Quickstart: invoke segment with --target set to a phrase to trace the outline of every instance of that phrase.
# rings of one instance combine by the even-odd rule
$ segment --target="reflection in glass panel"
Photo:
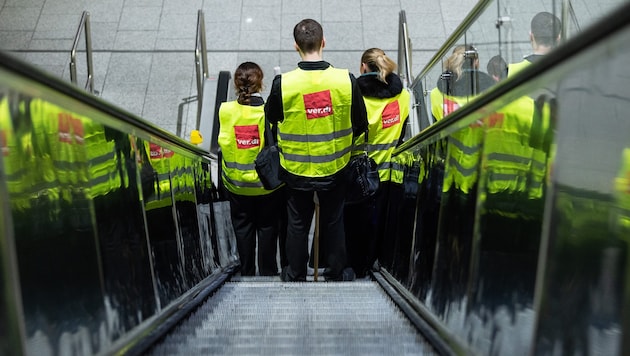
[[[9,58],[3,58],[0,74],[0,192],[3,198],[0,235],[1,284],[0,309],[0,354],[106,354],[115,343],[144,325],[153,316],[168,309],[170,303],[180,297],[209,274],[218,270],[216,234],[210,208],[212,186],[208,158],[188,150],[175,138],[148,134],[146,124],[133,123],[135,119],[102,102],[109,110],[104,111],[91,106],[95,102],[69,86],[72,97],[65,94],[63,81],[56,83],[54,88],[21,76],[22,64]],[[144,140],[150,137],[161,143],[155,144]],[[8,265],[14,254],[16,266]]]
[[[454,123],[432,136],[420,135],[427,140],[394,157],[404,167],[408,159],[421,166],[414,229],[399,229],[406,223],[390,219],[398,246],[407,246],[398,240],[413,237],[409,272],[395,269],[405,263],[394,262],[383,265],[418,297],[448,332],[479,354],[519,354],[525,350],[537,354],[617,354],[629,345],[620,332],[628,327],[622,311],[626,308],[630,204],[627,192],[630,157],[626,78],[624,64],[628,60],[628,33],[616,39],[608,38],[599,48],[567,60],[557,72],[553,70],[520,88]],[[587,3],[573,1],[528,3],[513,1],[497,1],[489,5],[460,38],[448,43],[475,46],[479,67],[469,63],[468,70],[485,71],[493,81],[510,80],[528,66],[554,51],[563,39],[576,35],[606,11],[619,5],[620,1]],[[425,98],[434,119],[440,119],[468,103],[484,90],[471,76],[458,97],[453,65],[449,61],[454,48],[442,49],[445,58],[414,82],[432,94]],[[402,193],[392,196],[392,205],[400,210]]]
[[[417,159],[415,163],[419,165],[418,190],[418,197],[415,233],[413,237],[414,242],[412,254],[413,258],[412,262],[415,273],[411,277],[410,288],[421,300],[425,300],[430,292],[430,287],[433,281],[435,258],[437,245],[438,225],[443,186],[445,154],[444,141],[440,141],[418,149],[416,155]]]
[[[21,312],[19,297],[19,285],[16,289],[16,267],[11,257],[14,252],[9,239],[13,238],[10,228],[12,224],[10,220],[11,211],[14,206],[8,197],[22,195],[19,182],[24,172],[20,172],[21,168],[20,155],[15,153],[19,146],[13,128],[13,118],[10,113],[9,102],[9,93],[0,90],[0,169],[7,177],[7,186],[0,184],[0,321],[0,355],[23,354],[22,343],[23,322],[19,316]]]
[[[588,52],[590,60],[561,81],[557,90],[556,128],[558,133],[551,177],[554,184],[549,222],[549,252],[544,285],[548,297],[541,301],[540,311],[549,316],[538,323],[536,351],[543,353],[559,344],[566,353],[594,353],[603,349],[602,354],[620,354],[628,349],[627,335],[623,336],[629,317],[622,312],[628,305],[628,214],[628,182],[630,121],[627,114],[630,110],[630,97],[626,89],[630,83],[627,76],[619,75],[628,65],[630,31],[627,30]],[[556,329],[558,324],[568,325],[561,330]]]
[[[490,76],[479,70],[479,60],[478,53],[475,47],[471,45],[457,45],[444,63],[444,69],[439,78],[434,89],[430,92],[431,109],[434,120],[438,121],[465,105],[473,99],[480,93],[486,90],[495,83]]]
[[[92,121],[86,129],[85,143],[88,150],[88,164],[90,175],[90,190],[93,202],[103,269],[106,300],[112,320],[119,320],[111,326],[113,336],[121,335],[155,313],[157,307],[147,245],[147,235],[144,224],[143,207],[141,203],[138,177],[147,171],[139,168],[150,164],[147,157],[137,156],[137,141],[134,137],[117,130]],[[126,212],[121,218],[120,211]]]
[[[184,265],[184,275],[189,288],[198,283],[203,278],[203,260],[200,246],[201,242],[198,217],[196,208],[195,185],[193,174],[193,159],[188,157],[183,154],[178,152],[173,156],[171,170],[173,178],[173,190],[178,224],[183,256],[182,258]]]
[[[176,223],[172,192],[171,169],[171,160],[176,153],[155,143],[145,141],[142,146],[147,152],[153,172],[153,182],[147,182],[155,187],[154,194],[144,197],[146,216],[152,255],[159,297],[162,306],[165,306],[184,291],[183,266],[180,258],[181,247],[178,241],[178,231]]]
[[[60,347],[57,333],[69,333],[89,349],[101,339],[100,330],[104,313],[102,274],[100,267],[89,180],[87,135],[91,127],[91,120],[67,109],[41,99],[10,93],[8,99],[9,118],[5,117],[2,123],[3,139],[6,143],[3,152],[8,192],[10,200],[24,312],[28,352],[35,354]],[[41,341],[42,336],[50,340],[50,344]],[[77,332],[78,328],[84,328],[84,333]],[[64,325],[52,329],[53,325]]]
[[[199,223],[199,227],[201,236],[201,252],[203,256],[203,269],[206,276],[218,268],[218,261],[216,235],[212,227],[212,214],[210,204],[212,200],[211,192],[213,188],[210,173],[210,165],[205,162],[200,162],[195,168],[195,185],[197,200],[197,211]]]

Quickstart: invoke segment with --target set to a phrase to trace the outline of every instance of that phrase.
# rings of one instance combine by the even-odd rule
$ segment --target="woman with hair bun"
[[[346,240],[348,252],[348,259],[358,278],[364,277],[366,273],[381,256],[384,251],[388,251],[390,243],[384,242],[386,210],[391,180],[391,155],[396,146],[402,143],[405,132],[405,124],[409,114],[410,102],[410,93],[404,88],[401,78],[394,72],[397,67],[396,63],[380,48],[370,48],[364,52],[361,58],[360,71],[361,75],[356,79],[366,106],[369,124],[365,146],[365,151],[377,163],[380,181],[380,186],[373,200],[363,203],[351,206],[345,209]]]
[[[264,136],[265,128],[264,100],[261,95],[263,79],[263,72],[257,64],[252,62],[244,62],[238,66],[234,74],[234,85],[238,100],[222,103],[219,109],[219,117],[220,127],[218,141],[222,154],[222,182],[230,202],[231,217],[236,237],[241,266],[241,276],[252,276],[256,274],[256,248],[258,244],[258,275],[269,276],[277,275],[279,271],[276,258],[279,229],[280,213],[286,208],[282,204],[282,189],[268,190],[264,188],[254,167],[254,161],[258,154],[267,143]]]

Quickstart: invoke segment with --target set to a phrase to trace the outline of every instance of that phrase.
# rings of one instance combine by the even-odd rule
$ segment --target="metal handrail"
[[[401,10],[399,14],[399,31],[398,54],[398,75],[406,79],[406,84],[409,85],[413,80],[411,72],[411,41],[409,37],[405,10]],[[401,68],[401,63],[405,63],[402,67],[404,67],[404,72],[401,72]]]
[[[82,31],[84,32],[86,49],[87,65],[87,78],[85,87],[90,93],[94,93],[93,71],[91,39],[90,20],[89,22],[90,15],[88,11],[83,11],[80,22],[71,51],[70,68],[70,78],[72,83],[77,84],[76,54],[79,41]]]
[[[202,109],[203,87],[203,80],[208,77],[207,49],[206,44],[205,22],[204,17],[203,10],[198,10],[197,28],[195,54],[195,63],[197,87],[197,111],[196,130],[199,130],[200,126]]]

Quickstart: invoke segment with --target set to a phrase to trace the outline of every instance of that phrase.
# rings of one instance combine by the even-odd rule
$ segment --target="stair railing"
[[[398,60],[398,75],[405,80],[405,83],[407,87],[413,82],[411,71],[411,41],[409,37],[407,22],[406,18],[406,14],[403,9],[399,14],[399,27]]]
[[[87,67],[87,80],[84,88],[90,93],[94,93],[93,69],[90,24],[90,15],[88,11],[83,11],[81,18],[71,51],[70,58],[70,78],[72,83],[77,84],[77,68],[76,64],[77,60],[76,58],[77,49],[82,32],[85,36],[85,40]]]
[[[208,78],[208,68],[205,26],[204,15],[203,10],[198,10],[197,28],[195,54],[196,81],[197,83],[197,117],[195,129],[199,131],[202,109],[203,87],[204,79]]]

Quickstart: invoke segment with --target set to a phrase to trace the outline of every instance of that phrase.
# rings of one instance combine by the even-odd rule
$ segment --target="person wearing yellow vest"
[[[241,265],[240,274],[246,276],[256,275],[256,250],[258,254],[258,265],[259,275],[268,276],[277,275],[279,270],[276,260],[279,228],[280,212],[284,207],[281,187],[275,190],[268,190],[264,188],[254,167],[254,159],[266,144],[264,136],[265,124],[264,101],[261,94],[263,79],[263,71],[255,62],[244,62],[237,67],[234,74],[234,84],[238,100],[222,103],[219,109],[220,127],[218,141],[222,154],[222,181],[229,199],[232,223],[234,228]]]
[[[347,206],[344,210],[346,239],[348,259],[358,278],[362,278],[372,266],[377,259],[381,247],[390,246],[390,244],[383,245],[383,237],[385,233],[385,222],[391,177],[392,153],[397,146],[402,143],[405,132],[405,125],[408,118],[410,105],[410,94],[404,87],[402,81],[395,72],[397,65],[381,48],[370,48],[361,55],[360,74],[357,81],[365,102],[369,125],[365,150],[372,159],[377,163],[380,181],[379,188],[374,198],[366,202]]]
[[[477,183],[480,170],[480,157],[484,132],[481,122],[477,120],[451,134],[445,140],[446,153],[444,165],[444,176],[441,192],[434,192],[441,195],[441,212],[448,218],[440,220],[437,241],[439,248],[435,250],[436,276],[433,280],[435,292],[442,298],[459,298],[465,289],[468,276],[467,272],[472,251],[475,204],[477,200]],[[444,62],[444,70],[430,94],[432,114],[436,122],[441,120],[473,100],[496,83],[491,76],[479,70],[479,57],[476,48],[470,44],[454,46],[452,53]]]
[[[555,95],[551,88],[539,88],[511,101],[485,120],[485,134],[482,161],[483,170],[480,176],[477,222],[480,230],[478,259],[475,263],[478,267],[477,280],[470,283],[476,286],[473,299],[492,301],[492,305],[484,305],[482,309],[492,311],[496,307],[502,307],[506,302],[526,305],[533,304],[540,243],[542,235],[547,173],[551,163],[551,148],[553,144],[553,127],[555,120]],[[549,12],[539,12],[532,19],[529,37],[533,52],[521,61],[508,65],[508,80],[527,67],[540,60],[557,46],[560,39],[561,21]],[[516,273],[521,277],[512,278]]]
[[[321,25],[313,19],[303,19],[294,28],[295,48],[302,60],[294,70],[274,77],[265,110],[268,120],[273,124],[277,124],[278,145],[280,152],[280,169],[279,176],[287,185],[287,210],[288,218],[286,250],[289,265],[282,270],[281,276],[284,281],[306,281],[308,258],[308,236],[315,206],[313,200],[316,191],[321,213],[319,218],[321,246],[324,246],[325,262],[329,269],[327,280],[354,280],[354,274],[347,264],[343,216],[344,194],[347,177],[347,168],[354,139],[367,130],[367,120],[364,103],[354,77],[348,70],[334,68],[322,58],[325,41]]]
[[[551,13],[547,12],[539,12],[531,20],[529,37],[533,53],[525,57],[520,62],[508,64],[508,77],[512,76],[532,63],[537,61],[556,47],[560,41],[562,24],[561,20]]]
[[[482,92],[494,85],[495,81],[487,74],[479,71],[479,61],[476,49],[470,45],[461,45],[454,48],[452,54],[445,62],[444,71],[440,77],[435,88],[430,92],[433,118],[437,121],[463,106],[475,98]],[[480,122],[476,122],[452,134],[448,139],[448,148],[443,189],[444,193],[453,188],[465,194],[471,192],[476,184],[479,167],[479,157],[483,132]]]

